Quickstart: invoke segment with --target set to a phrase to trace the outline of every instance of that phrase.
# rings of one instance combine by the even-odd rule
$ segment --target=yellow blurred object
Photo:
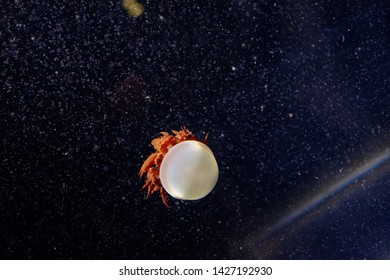
[[[135,0],[123,0],[122,3],[122,7],[127,10],[131,17],[137,17],[143,14],[144,10],[144,5],[140,3],[139,3]]]

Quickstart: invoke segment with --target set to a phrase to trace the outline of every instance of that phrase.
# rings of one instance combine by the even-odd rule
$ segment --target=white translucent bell
[[[208,146],[198,141],[188,140],[190,141],[184,141],[172,147],[165,156],[160,167],[160,180],[165,190],[174,198],[186,200],[196,200],[202,198],[211,192],[217,182],[219,170],[216,160],[212,152]]]

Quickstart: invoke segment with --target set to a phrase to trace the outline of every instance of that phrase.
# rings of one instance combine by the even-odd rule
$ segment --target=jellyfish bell
[[[165,190],[174,198],[185,200],[197,200],[202,198],[209,194],[217,183],[219,170],[214,155],[208,146],[198,141],[192,140],[188,140],[177,144],[170,149],[163,159],[160,169],[160,177],[161,183]]]

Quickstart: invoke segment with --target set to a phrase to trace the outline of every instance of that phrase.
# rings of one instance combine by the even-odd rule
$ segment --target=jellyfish
[[[173,134],[162,132],[160,137],[153,139],[151,143],[156,151],[147,158],[141,168],[139,173],[140,177],[146,176],[146,180],[143,189],[147,189],[147,197],[156,192],[159,192],[163,202],[167,207],[171,207],[168,203],[168,194],[176,199],[189,200],[198,200],[208,195],[213,189],[217,183],[219,171],[217,162],[213,153],[207,145],[207,139],[208,135],[201,141],[196,138],[188,129],[183,128],[179,131],[172,130]]]

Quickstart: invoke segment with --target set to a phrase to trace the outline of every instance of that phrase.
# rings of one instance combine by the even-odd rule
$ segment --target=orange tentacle
[[[153,153],[146,159],[141,168],[139,172],[139,176],[142,177],[145,173],[150,168],[153,166],[154,162],[155,159],[158,154],[156,151],[155,153]]]
[[[164,188],[160,188],[160,195],[164,204],[169,208],[171,208],[171,207],[168,203],[167,198],[167,194]]]

